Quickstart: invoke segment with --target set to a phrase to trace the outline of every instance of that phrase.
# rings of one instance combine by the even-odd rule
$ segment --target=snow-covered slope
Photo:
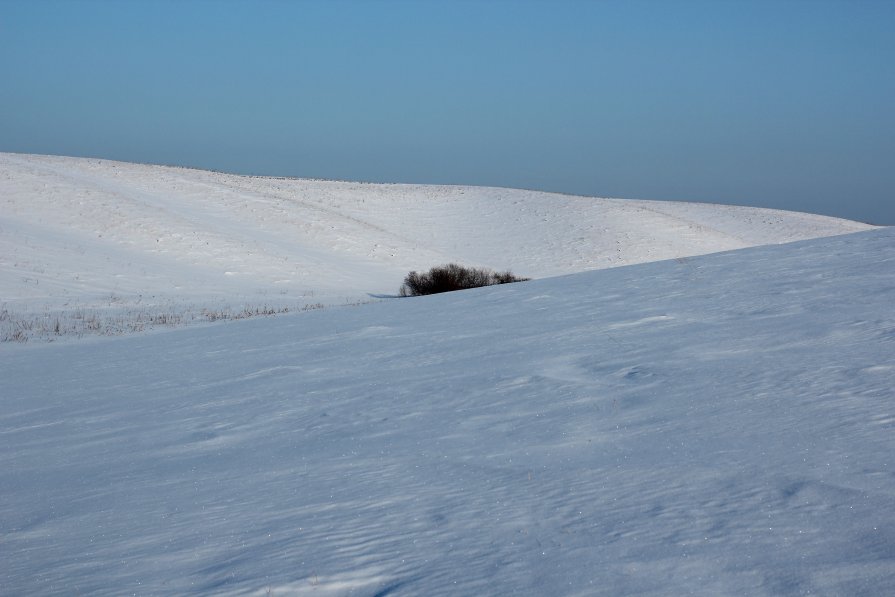
[[[0,593],[7,595],[669,595],[889,595],[895,584],[895,230],[885,230],[586,273],[471,291],[84,343],[0,345]]]
[[[538,278],[595,269],[866,230],[868,225],[821,216],[746,207],[587,198],[498,188],[369,184],[240,176],[196,170],[74,158],[0,153],[0,314],[0,338],[32,338],[92,332],[113,333],[165,323],[232,315],[244,309],[270,311],[366,301],[379,294],[394,294],[409,269],[425,269],[448,261],[511,270],[521,275]]]

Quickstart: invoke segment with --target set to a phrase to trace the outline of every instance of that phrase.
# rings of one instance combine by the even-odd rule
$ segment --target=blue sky
[[[744,2],[428,1],[111,1],[0,0],[0,151],[61,154],[202,167],[235,172],[377,181],[501,185],[600,196],[701,201],[777,207],[895,225],[895,2],[755,1]]]

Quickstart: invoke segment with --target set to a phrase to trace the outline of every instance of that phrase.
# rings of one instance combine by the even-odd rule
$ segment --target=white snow
[[[0,341],[0,430],[0,595],[64,595],[886,595],[895,592],[895,231],[821,216],[744,207],[588,198],[497,188],[372,184],[256,177],[88,159],[0,153]],[[535,281],[422,298],[389,300],[406,273],[449,261],[512,270]],[[74,339],[286,311],[311,312],[87,341]]]
[[[78,158],[0,153],[0,340],[57,340],[88,334],[117,334],[155,326],[373,301],[378,296],[395,294],[406,273],[453,261],[539,278],[589,270],[853,232],[872,228],[864,224],[815,215],[745,207],[589,198],[507,189],[452,186],[390,185],[240,176],[205,171]]]
[[[583,273],[485,289],[87,342],[0,344],[0,593],[7,595],[757,595],[888,595],[895,589],[895,230],[882,230]],[[384,192],[378,201],[415,221],[414,200],[425,189],[233,178],[207,201],[237,201],[237,185],[246,185],[247,205],[259,205],[261,185],[341,190],[307,206],[358,215],[351,189]],[[222,211],[220,228],[201,227],[203,237],[231,228],[238,236],[214,240],[222,256],[220,271],[249,272],[223,263],[263,236],[244,237],[233,211]],[[202,214],[199,181],[224,175],[158,169],[196,199],[185,215]],[[507,201],[544,207],[545,196],[498,190],[465,190],[496,199],[493,214],[508,213]],[[718,242],[724,227],[707,206],[660,206],[680,216],[713,223],[704,233]],[[550,266],[536,257],[517,256],[518,273],[547,275]],[[364,253],[347,229],[313,237],[343,240],[342,256]],[[47,223],[32,227],[3,211],[21,238],[46,237]],[[443,214],[469,208],[459,189],[443,189]],[[147,265],[166,256],[190,272],[198,253],[146,255]],[[434,228],[426,264],[454,241]],[[395,244],[401,271],[412,262],[407,238]],[[143,202],[127,218],[145,215],[145,232],[155,226],[151,206]],[[600,213],[634,216],[618,203],[599,203]],[[123,229],[97,224],[98,231],[126,245]],[[551,200],[586,211],[589,200],[552,196]],[[728,234],[743,232],[737,210],[730,209]],[[796,216],[770,213],[783,226],[799,227]],[[180,252],[199,240],[166,237]],[[82,162],[47,159],[47,164],[67,170]],[[42,159],[28,158],[24,167],[45,172]],[[519,241],[540,249],[537,230]],[[379,226],[376,211],[362,225]],[[53,246],[60,257],[70,239]],[[274,239],[262,251],[275,256]],[[578,227],[605,225],[581,219]]]

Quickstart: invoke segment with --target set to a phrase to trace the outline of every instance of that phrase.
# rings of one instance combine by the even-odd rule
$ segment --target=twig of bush
[[[462,266],[455,263],[434,267],[427,272],[421,272],[411,271],[405,278],[399,292],[402,297],[426,295],[494,285],[525,281],[530,279],[517,277],[509,271],[503,272],[495,272],[486,268],[474,268]]]

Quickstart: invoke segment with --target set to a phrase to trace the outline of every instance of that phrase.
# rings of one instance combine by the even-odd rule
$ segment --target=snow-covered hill
[[[787,595],[890,595],[895,582],[895,229],[597,271],[471,291],[74,344],[0,345],[0,593],[7,595]],[[276,182],[234,178],[231,184],[272,185]]]
[[[451,186],[389,185],[240,176],[196,170],[87,159],[0,153],[0,339],[54,338],[83,333],[111,334],[163,324],[237,316],[244,312],[292,310],[367,301],[377,295],[394,294],[409,269],[424,269],[450,261],[515,271],[519,275],[540,278],[575,272],[846,233],[871,228],[864,224],[815,215],[754,208],[698,204],[587,198],[508,189]]]

